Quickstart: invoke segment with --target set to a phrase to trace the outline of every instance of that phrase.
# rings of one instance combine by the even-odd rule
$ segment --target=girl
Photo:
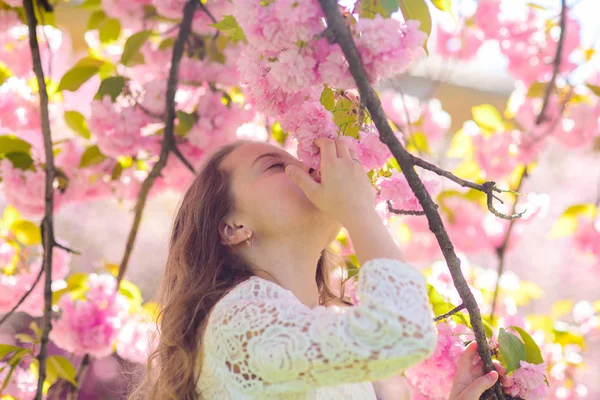
[[[424,279],[421,273],[406,263],[398,247],[374,209],[375,191],[358,160],[343,141],[322,138],[313,141],[320,151],[321,172],[310,168],[280,148],[264,143],[240,141],[222,147],[211,156],[185,193],[174,222],[165,274],[161,283],[158,342],[149,360],[147,375],[130,399],[220,400],[233,399],[344,399],[376,400],[373,381],[389,377],[427,358],[435,349],[436,337]],[[357,296],[360,302],[351,308],[343,298],[336,297],[328,281],[329,272],[335,265],[329,247],[343,226],[349,231],[360,265]],[[497,373],[470,373],[476,351],[473,344],[466,350],[451,399],[474,400],[497,380]]]

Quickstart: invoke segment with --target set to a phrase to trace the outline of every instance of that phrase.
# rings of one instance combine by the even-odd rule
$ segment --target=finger
[[[318,193],[321,188],[320,184],[315,181],[312,177],[301,168],[293,165],[287,165],[285,168],[285,172],[303,191],[309,199],[314,203]]]
[[[335,144],[338,158],[350,158],[350,155],[347,143],[343,140],[341,139],[337,139],[336,141],[335,139]]]
[[[501,376],[505,376],[506,374],[506,370],[504,366],[498,361],[497,360],[493,360],[493,362],[495,369],[499,374]]]
[[[333,140],[326,138],[316,138],[313,142],[320,150],[321,160],[327,163],[331,162],[337,157],[337,153],[336,146]]]
[[[477,354],[477,343],[474,341],[467,345],[465,349],[459,358],[457,368],[457,378],[461,380],[464,379],[471,379],[471,371],[475,358]]]
[[[495,384],[498,378],[498,374],[496,371],[492,371],[485,375],[478,378],[463,391],[462,396],[463,400],[478,400],[483,393],[494,384]]]

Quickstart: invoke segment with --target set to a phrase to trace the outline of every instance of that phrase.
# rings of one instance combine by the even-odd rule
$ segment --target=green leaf
[[[381,4],[387,15],[388,16],[397,11],[398,11],[398,2],[395,0],[381,0]]]
[[[173,47],[174,43],[175,43],[175,39],[171,37],[170,37],[161,41],[161,42],[158,47],[158,50],[162,50]]]
[[[500,131],[504,129],[504,124],[503,119],[501,115],[495,107],[489,104],[483,104],[478,106],[472,107],[473,120],[482,128],[487,130],[494,131]]]
[[[146,30],[135,33],[130,36],[127,40],[124,46],[123,52],[121,56],[120,62],[121,64],[129,66],[135,55],[138,54],[140,49],[150,36],[153,32]]]
[[[405,20],[411,19],[413,20],[417,20],[421,22],[419,29],[425,33],[426,32],[428,39],[431,33],[432,23],[430,12],[425,0],[398,0],[398,4],[402,12],[402,14]]]
[[[551,313],[551,317],[554,319],[558,319],[572,311],[575,304],[574,300],[570,299],[565,299],[556,301],[552,304]]]
[[[6,344],[0,344],[0,359],[4,358],[9,354],[23,348],[17,346]]]
[[[29,153],[31,146],[29,143],[21,139],[14,135],[2,135],[0,138],[0,155],[8,153],[17,152]]]
[[[550,237],[555,238],[559,238],[568,236],[572,234],[577,230],[578,224],[578,217],[594,218],[593,217],[597,211],[597,206],[591,202],[587,204],[579,204],[569,207],[559,218],[552,227],[550,233]]]
[[[40,245],[42,240],[40,227],[32,222],[27,220],[19,220],[12,224],[10,228],[15,235],[17,239],[22,243],[28,246]]]
[[[32,170],[36,170],[33,166],[33,160],[31,156],[27,153],[19,152],[13,152],[5,154],[5,157],[10,160],[14,168],[17,168],[25,170],[29,169]]]
[[[500,353],[504,362],[508,374],[516,369],[520,368],[520,361],[525,359],[525,347],[522,341],[515,335],[500,327],[500,330],[498,338]]]
[[[64,74],[61,79],[58,86],[57,91],[67,90],[70,91],[75,91],[79,89],[81,85],[87,81],[97,73],[99,69],[99,66],[89,65],[76,65]]]
[[[125,86],[125,78],[122,76],[115,76],[113,77],[109,77],[105,79],[101,82],[100,86],[94,98],[95,99],[100,100],[106,95],[110,95],[112,102],[114,102],[119,95],[123,90]]]
[[[78,167],[85,167],[97,164],[105,160],[107,157],[101,153],[97,145],[94,145],[87,148],[86,149],[83,154]]]
[[[589,84],[586,85],[595,95],[600,96],[600,86],[593,85]]]
[[[537,344],[529,334],[521,328],[516,326],[512,326],[508,328],[518,331],[524,343],[525,353],[525,361],[531,363],[536,364],[540,364],[544,362],[539,346]]]
[[[222,20],[214,24],[208,24],[211,26],[222,32],[226,35],[230,37],[232,41],[236,42],[238,41],[242,41],[246,42],[246,36],[242,29],[239,25],[236,19],[231,15],[225,15]]]
[[[548,84],[543,82],[535,82],[530,85],[530,86],[526,95],[528,97],[542,97],[545,91],[545,89]]]
[[[142,294],[139,288],[133,283],[127,280],[122,280],[119,287],[119,293],[123,294],[123,295],[131,300],[135,304],[141,306],[143,300],[142,298]]]
[[[99,36],[100,42],[104,44],[108,43],[113,42],[119,38],[121,27],[119,20],[112,18],[107,18],[100,24],[99,29]]]
[[[409,137],[406,148],[409,151],[415,151],[422,152],[426,154],[430,154],[430,149],[428,144],[428,140],[423,132],[416,132]]]
[[[321,104],[329,111],[333,110],[335,106],[335,96],[333,91],[329,86],[325,86],[321,94],[320,99]]]
[[[48,356],[47,363],[48,367],[52,366],[55,370],[58,376],[59,377],[66,380],[76,387],[78,386],[75,379],[76,375],[76,369],[70,361],[64,357],[55,355],[56,356]]]
[[[445,12],[450,13],[452,13],[452,4],[451,0],[431,0],[432,4],[438,9]]]
[[[90,139],[91,134],[88,127],[83,115],[77,111],[65,111],[64,115],[64,119],[67,125],[70,128],[81,136],[86,139]]]
[[[35,338],[30,335],[22,333],[21,333],[13,335],[16,337],[14,338],[16,338],[22,342],[26,343],[30,343],[33,344],[39,342]]]
[[[179,136],[185,136],[189,131],[193,127],[197,120],[197,113],[188,113],[178,110],[177,113],[178,124],[175,128],[175,133]]]
[[[275,122],[271,127],[271,131],[272,135],[279,144],[283,146],[289,134],[289,133],[283,131],[279,122]]]
[[[93,12],[88,20],[87,30],[91,30],[98,29],[104,21],[106,19],[106,15],[103,10],[100,10]]]

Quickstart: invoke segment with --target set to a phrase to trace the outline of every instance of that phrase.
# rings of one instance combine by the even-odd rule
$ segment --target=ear
[[[231,246],[236,245],[245,241],[248,239],[248,234],[251,235],[251,230],[247,228],[242,225],[238,225],[233,222],[228,220],[225,220],[220,223],[219,228],[219,232],[221,239],[222,244]]]

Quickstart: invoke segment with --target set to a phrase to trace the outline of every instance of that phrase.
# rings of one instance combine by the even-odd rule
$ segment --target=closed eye
[[[268,168],[266,169],[268,170],[274,167],[283,167],[286,165],[282,162],[278,162],[273,164]]]

